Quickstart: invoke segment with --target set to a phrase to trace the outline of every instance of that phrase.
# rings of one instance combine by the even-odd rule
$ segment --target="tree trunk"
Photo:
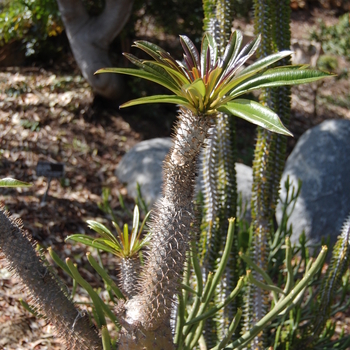
[[[106,0],[104,10],[99,16],[91,17],[88,14],[81,0],[57,0],[62,18],[74,57],[84,77],[88,82],[92,88],[95,94],[111,99],[121,96],[122,88],[120,77],[114,74],[105,74],[93,75],[98,69],[112,66],[111,62],[108,55],[109,46],[114,39],[120,32],[130,16],[133,2],[133,0]]]

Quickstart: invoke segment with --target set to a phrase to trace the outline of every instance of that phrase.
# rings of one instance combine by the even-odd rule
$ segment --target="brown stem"
[[[49,321],[53,324],[58,334],[69,349],[102,349],[102,343],[97,332],[90,324],[87,316],[77,310],[74,305],[67,297],[52,274],[45,265],[34,249],[34,243],[26,232],[23,231],[20,220],[10,217],[1,204],[0,207],[0,247],[8,263],[9,269],[14,271],[16,275],[27,289],[34,305],[40,313],[46,316]]]

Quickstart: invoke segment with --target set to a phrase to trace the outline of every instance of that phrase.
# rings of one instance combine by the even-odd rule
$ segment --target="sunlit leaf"
[[[116,238],[108,228],[104,225],[96,221],[90,220],[88,220],[87,223],[89,228],[90,228],[100,234],[101,236],[114,242],[118,242]]]
[[[231,35],[231,37],[227,46],[224,53],[220,67],[224,69],[229,65],[229,62],[235,61],[236,58],[238,54],[243,40],[243,36],[241,32],[239,31],[234,31]]]
[[[254,101],[245,99],[235,99],[235,100],[228,102],[223,106],[219,107],[219,111],[226,113],[228,113],[246,120],[252,123],[267,129],[274,132],[286,135],[293,136],[285,127],[282,123],[278,115],[268,108]]]
[[[168,103],[177,104],[190,108],[192,107],[189,103],[187,99],[183,97],[171,95],[155,95],[153,96],[148,96],[132,100],[127,102],[120,106],[120,108],[123,108],[142,104],[157,103]]]
[[[180,42],[184,50],[185,54],[191,58],[193,65],[193,66],[200,67],[199,53],[192,41],[186,36],[182,35],[180,35]],[[190,69],[193,67],[189,67]]]
[[[288,69],[288,67],[283,68],[279,68],[271,69],[262,74],[257,75],[259,76],[254,76],[235,87],[230,93],[230,95],[232,98],[240,95],[257,89],[269,87],[274,87],[288,85],[294,85],[313,82],[321,78],[330,77],[334,75],[325,72],[312,69]]]
[[[156,83],[163,86],[176,94],[179,92],[179,88],[175,83],[171,83],[166,79],[159,75],[142,70],[130,68],[103,68],[99,70],[94,74],[107,73],[116,73],[129,75],[134,76],[148,80]]]
[[[31,187],[32,185],[32,184],[24,182],[11,178],[2,178],[4,179],[0,179],[0,187]]]
[[[76,234],[67,237],[66,240],[70,239],[76,242],[82,243],[82,244],[93,247],[97,249],[100,249],[107,252],[114,254],[116,253],[116,251],[110,247],[100,242],[92,237],[85,235],[80,234]]]
[[[134,209],[133,218],[132,235],[131,233],[130,247],[132,248],[136,239],[138,233],[139,219],[140,221],[139,209],[137,205],[135,205]]]
[[[248,66],[239,72],[237,75],[238,76],[251,72],[253,72],[257,73],[263,69],[264,69],[276,62],[290,55],[294,52],[289,50],[285,50],[274,54],[272,54],[257,61]]]

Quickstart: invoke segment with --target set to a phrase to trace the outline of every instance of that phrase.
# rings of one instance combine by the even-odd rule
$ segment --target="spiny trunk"
[[[145,344],[144,333],[149,339],[149,343],[155,350],[166,344],[168,348],[173,348],[170,326],[171,311],[178,292],[190,239],[190,232],[196,230],[194,207],[192,203],[194,192],[198,156],[211,124],[211,119],[204,115],[195,115],[185,109],[180,109],[179,118],[174,137],[174,145],[170,151],[164,163],[164,176],[163,197],[157,202],[150,227],[153,236],[146,255],[147,260],[143,269],[138,288],[140,292],[124,304],[125,314],[123,320],[124,329],[120,338],[120,345],[126,348],[141,349]]]
[[[28,291],[33,305],[54,325],[56,331],[69,349],[102,349],[102,342],[98,335],[97,331],[90,325],[87,315],[81,314],[74,306],[64,293],[56,280],[37,254],[27,233],[23,231],[20,221],[9,216],[2,205],[0,207],[0,247],[8,263],[9,269],[14,271]]]
[[[129,299],[136,294],[137,294],[137,290],[135,289],[135,285],[137,285],[137,280],[140,270],[140,261],[138,257],[134,258],[126,258],[122,259],[121,263],[120,272],[120,287],[125,297]]]

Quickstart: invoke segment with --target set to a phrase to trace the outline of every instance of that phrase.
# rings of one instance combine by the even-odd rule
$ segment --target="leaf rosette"
[[[151,103],[173,103],[187,108],[197,115],[214,115],[220,112],[228,113],[241,118],[272,131],[283,134],[292,135],[281,122],[278,115],[265,106],[252,100],[240,97],[243,95],[257,89],[307,83],[332,75],[328,73],[314,69],[310,69],[307,65],[293,65],[271,68],[276,62],[292,54],[292,51],[286,50],[265,57],[248,66],[244,66],[257,50],[261,40],[259,36],[242,48],[243,36],[241,32],[237,30],[232,33],[223,56],[219,57],[217,44],[212,36],[208,32],[203,36],[200,52],[186,35],[180,36],[180,42],[184,51],[182,61],[175,60],[168,52],[156,45],[146,41],[136,41],[133,45],[149,55],[154,60],[142,60],[129,53],[123,54],[140,69],[126,68],[106,68],[100,69],[95,73],[119,73],[139,77],[159,84],[171,91],[174,95],[156,95],[143,97],[126,102],[121,107],[125,107]]]

